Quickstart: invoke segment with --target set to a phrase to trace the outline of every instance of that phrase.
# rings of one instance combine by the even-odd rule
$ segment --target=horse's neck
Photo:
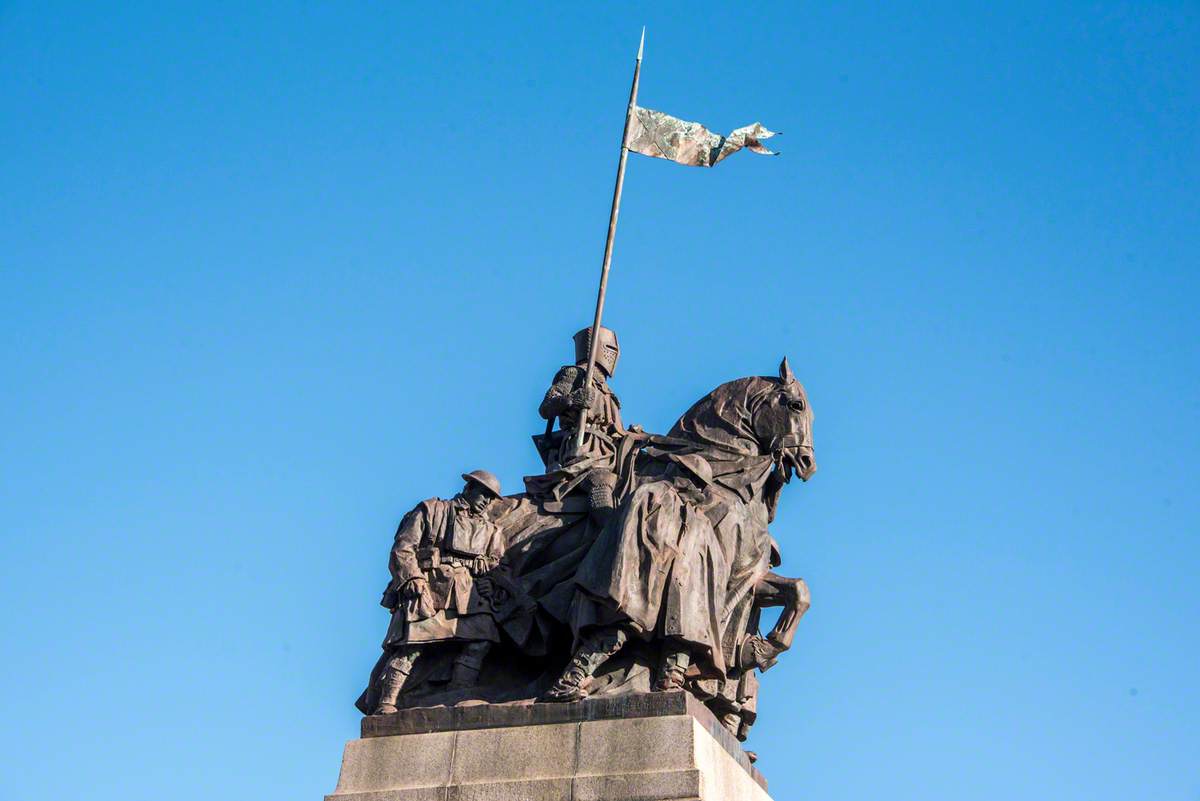
[[[753,413],[767,392],[773,388],[772,380],[759,377],[746,377],[722,384],[691,407],[672,428],[666,438],[672,442],[687,443],[685,447],[703,456],[713,468],[714,478],[721,484],[736,492],[743,501],[765,497],[767,484],[772,471],[773,456],[763,453],[763,446],[754,430]]]
[[[713,470],[715,480],[722,485],[736,492],[744,501],[765,497],[764,488],[769,480],[774,460],[768,455],[748,454],[732,458],[710,457],[706,455]]]

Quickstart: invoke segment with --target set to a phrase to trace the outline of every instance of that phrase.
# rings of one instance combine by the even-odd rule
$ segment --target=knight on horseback
[[[695,404],[664,437],[651,436],[636,488],[626,497],[579,564],[569,619],[576,643],[571,661],[546,695],[548,700],[573,701],[593,694],[603,671],[619,670],[617,654],[636,642],[641,650],[657,648],[658,662],[652,687],[659,690],[685,688],[705,700],[731,731],[742,737],[753,718],[755,690],[751,670],[768,668],[790,644],[795,625],[809,604],[804,582],[776,576],[770,569],[779,563],[778,547],[768,531],[783,486],[794,473],[806,481],[816,469],[811,441],[812,414],[804,391],[784,359],[777,377],[751,377],[726,383]],[[766,638],[757,633],[758,609],[783,604],[786,613]]]
[[[619,359],[620,350],[615,331],[601,326],[596,366],[590,386],[585,387],[592,329],[588,327],[574,334],[575,363],[561,367],[556,374],[539,407],[539,414],[547,423],[546,434],[535,439],[545,461],[546,475],[527,478],[526,482],[532,493],[561,499],[572,490],[578,488],[586,498],[589,514],[595,523],[602,526],[614,509],[614,494],[618,481],[618,454],[621,439],[628,434],[621,421],[619,400],[608,384]],[[586,412],[584,436],[576,443],[581,419]],[[555,420],[559,422],[559,432],[552,431]]]

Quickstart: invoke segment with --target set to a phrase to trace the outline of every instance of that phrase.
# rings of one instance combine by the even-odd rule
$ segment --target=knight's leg
[[[587,696],[589,684],[597,669],[606,661],[620,650],[628,639],[628,634],[624,629],[617,627],[609,627],[597,631],[586,638],[577,651],[564,672],[547,693],[547,699],[554,701],[570,701],[581,700]]]
[[[477,641],[465,644],[454,662],[449,687],[451,689],[461,689],[474,685],[478,679],[484,658],[490,650],[492,643],[488,641]]]
[[[374,714],[391,714],[397,711],[396,702],[411,672],[419,654],[419,650],[413,646],[404,646],[397,650],[388,662],[381,680],[381,690],[380,699]]]
[[[683,688],[684,677],[691,662],[691,654],[681,643],[673,639],[668,639],[663,645],[661,659],[654,689],[658,691],[668,691]]]
[[[584,482],[588,495],[590,517],[599,527],[603,527],[611,515],[614,508],[614,491],[616,483],[616,475],[609,470],[595,469],[590,471]]]

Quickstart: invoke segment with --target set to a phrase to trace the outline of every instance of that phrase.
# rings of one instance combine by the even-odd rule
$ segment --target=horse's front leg
[[[764,671],[774,665],[779,655],[791,647],[800,619],[810,607],[810,595],[806,584],[801,578],[791,578],[768,572],[754,587],[754,604],[760,608],[781,606],[785,607],[771,632],[765,637],[755,634],[748,638],[743,645],[739,663],[743,669],[757,668]]]

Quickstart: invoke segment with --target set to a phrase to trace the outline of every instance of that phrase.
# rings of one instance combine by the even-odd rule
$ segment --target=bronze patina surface
[[[769,669],[789,646],[810,599],[804,581],[774,573],[781,560],[780,548],[768,529],[784,487],[794,475],[806,481],[816,469],[812,444],[812,412],[804,389],[784,359],[777,374],[727,381],[696,402],[664,436],[622,423],[618,398],[609,386],[619,354],[615,333],[603,335],[609,351],[588,383],[585,364],[591,354],[589,329],[576,338],[578,363],[557,369],[539,410],[548,428],[533,438],[546,472],[526,478],[524,492],[503,496],[498,478],[483,470],[466,473],[463,491],[450,500],[434,498],[419,503],[399,524],[388,559],[391,578],[380,603],[392,613],[380,658],[357,705],[367,716],[363,734],[396,729],[398,710],[443,707],[454,712],[412,712],[406,719],[468,720],[532,714],[524,704],[557,702],[563,711],[537,712],[549,717],[584,715],[594,699],[688,696],[734,737],[744,739],[757,714],[758,672]],[[769,633],[758,632],[762,609],[775,606],[784,610]],[[478,705],[508,705],[496,713],[475,711]],[[580,448],[579,425],[587,428]]]

